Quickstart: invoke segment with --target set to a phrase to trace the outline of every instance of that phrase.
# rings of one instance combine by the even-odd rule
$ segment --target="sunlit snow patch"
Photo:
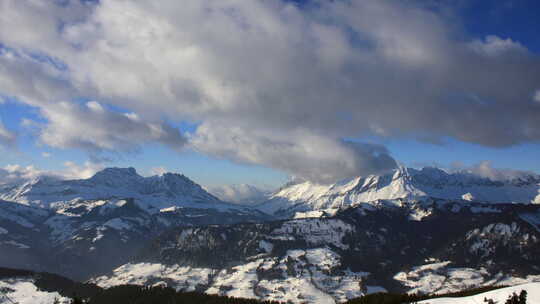
[[[0,289],[2,293],[0,293],[0,303],[34,304],[50,304],[57,300],[59,304],[66,304],[71,303],[70,299],[63,297],[58,292],[50,292],[40,291],[30,280],[14,279],[5,279],[0,281]],[[2,296],[2,294],[6,295]]]

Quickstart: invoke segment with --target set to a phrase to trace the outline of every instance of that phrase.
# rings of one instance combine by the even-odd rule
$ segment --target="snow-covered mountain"
[[[0,189],[0,199],[38,207],[57,209],[65,207],[65,203],[74,200],[90,200],[120,198],[133,198],[144,207],[157,213],[162,208],[174,206],[193,206],[193,204],[223,204],[220,200],[206,191],[200,186],[181,174],[166,173],[159,176],[143,177],[138,174],[134,168],[107,168],[97,173],[89,179],[73,180],[61,180],[51,177],[43,176],[21,184]]]
[[[108,168],[84,180],[61,180],[45,177],[0,189],[0,266],[52,272],[83,280],[90,279],[104,287],[125,283],[148,284],[166,284],[181,290],[194,290],[225,295],[298,302],[327,303],[339,302],[375,291],[443,292],[490,284],[518,284],[540,280],[540,208],[538,192],[540,178],[533,175],[506,181],[494,181],[467,173],[450,173],[430,168],[419,170],[401,168],[388,175],[361,177],[331,185],[318,185],[307,182],[287,185],[256,207],[285,219],[271,221],[274,217],[255,209],[224,202],[184,176],[175,173],[143,178],[133,169]]]
[[[421,200],[427,198],[434,198],[452,200],[460,200],[495,203],[503,203],[540,204],[540,175],[530,175],[510,180],[494,181],[468,172],[448,173],[438,168],[424,168],[420,170],[409,168],[399,168],[392,172],[384,175],[372,175],[364,177],[359,177],[333,184],[327,185],[314,184],[308,181],[286,185],[271,196],[269,200],[257,206],[262,211],[287,217],[291,216],[298,212],[302,215],[309,214],[315,215],[321,212],[332,212],[338,209],[360,203],[381,200],[393,200],[397,199],[412,200]]]
[[[48,177],[43,177],[17,185],[12,185],[0,190],[0,224],[0,266],[16,267],[55,272],[75,278],[84,279],[94,274],[106,271],[129,260],[143,245],[171,227],[268,221],[270,217],[256,210],[223,202],[183,175],[166,173],[160,176],[142,177],[132,168],[109,168],[97,173],[89,179],[77,180],[60,180]]]

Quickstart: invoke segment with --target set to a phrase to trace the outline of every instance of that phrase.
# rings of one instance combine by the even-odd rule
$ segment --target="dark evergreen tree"
[[[526,290],[522,290],[519,296],[519,304],[526,304],[527,292]]]
[[[506,304],[519,304],[519,299],[518,295],[515,292],[511,295],[510,295],[505,303]]]
[[[484,303],[485,302],[488,304],[496,304],[496,303],[493,299],[489,299],[485,297],[484,299]]]
[[[71,304],[84,304],[84,301],[80,298],[76,296],[72,299]]]

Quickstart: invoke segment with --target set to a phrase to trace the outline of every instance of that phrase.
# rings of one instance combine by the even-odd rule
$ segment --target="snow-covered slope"
[[[71,303],[71,299],[62,296],[57,292],[48,292],[39,290],[34,284],[32,279],[19,279],[15,278],[13,279],[6,279],[0,280],[0,304],[10,304],[14,303],[21,304],[51,304],[55,302],[55,299],[60,304],[66,304]]]
[[[523,289],[527,292],[527,304],[540,304],[540,282],[534,282],[536,283],[531,283],[514,286],[495,290],[467,297],[455,298],[437,298],[419,302],[419,303],[440,304],[472,304],[485,303],[484,298],[491,299],[496,303],[505,303],[508,298],[515,292],[518,296]]]
[[[468,173],[448,173],[442,170],[434,168],[424,168],[420,170],[408,168],[399,168],[391,173],[384,175],[373,175],[365,177],[358,177],[338,183],[329,185],[319,185],[307,181],[284,187],[271,196],[269,200],[259,205],[260,210],[269,213],[275,213],[290,216],[297,212],[320,210],[337,209],[349,206],[355,203],[397,199],[420,200],[427,197],[454,200],[462,200],[495,203],[520,203],[525,204],[540,203],[540,176],[528,176],[518,179],[503,181],[494,181]]]
[[[285,301],[295,303],[338,303],[366,294],[379,291],[420,293],[424,294],[454,292],[475,287],[497,285],[513,285],[540,281],[540,235],[534,224],[540,217],[538,205],[506,204],[485,205],[473,202],[450,202],[442,200],[414,206],[388,201],[372,204],[361,204],[339,211],[333,217],[293,219],[272,222],[199,227],[179,227],[159,236],[134,259],[105,276],[96,277],[93,281],[103,287],[129,283],[146,285],[165,284],[183,291],[198,290],[213,294]],[[524,221],[523,214],[530,216]]]
[[[385,290],[379,287],[365,285],[362,281],[369,273],[348,271],[340,269],[340,255],[327,248],[317,248],[304,250],[291,250],[279,257],[267,257],[262,255],[244,264],[235,266],[229,269],[218,269],[149,263],[127,264],[115,269],[112,275],[97,278],[92,281],[105,288],[123,284],[151,285],[160,284],[168,284],[178,290],[187,291],[201,290],[209,294],[216,294],[234,297],[251,298],[263,300],[273,300],[291,303],[329,303],[344,302],[351,298],[362,296],[370,290]]]

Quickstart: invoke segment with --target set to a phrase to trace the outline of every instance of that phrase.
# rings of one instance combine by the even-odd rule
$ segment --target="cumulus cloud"
[[[95,173],[105,168],[102,163],[97,163],[90,161],[86,161],[82,166],[70,161],[64,162],[64,170],[59,172],[54,172],[53,174],[57,175],[64,179],[84,179],[92,177]]]
[[[151,176],[152,175],[158,175],[160,176],[168,172],[169,172],[165,167],[161,166],[159,167],[155,167],[151,168],[149,172]]]
[[[4,167],[5,168],[0,168],[0,185],[3,185],[17,183],[31,179],[35,178],[43,174],[43,171],[38,169],[33,166],[28,166],[24,167],[16,164],[12,164]]]
[[[123,150],[127,151],[135,149],[142,143],[151,142],[158,142],[177,150],[181,150],[185,143],[185,139],[178,130],[164,123],[155,123],[143,121],[137,115],[132,113],[125,114],[106,110],[99,102],[91,101],[82,106],[66,102],[51,104],[41,109],[41,113],[48,121],[46,125],[41,128],[40,135],[41,141],[50,146],[60,148],[79,148],[91,151],[112,150]]]
[[[11,147],[15,144],[16,140],[16,135],[5,127],[1,120],[0,121],[0,145],[6,146],[7,147]]]
[[[72,161],[68,161],[63,164],[64,166],[63,170],[53,171],[42,170],[33,166],[23,166],[16,164],[12,164],[8,165],[3,168],[0,168],[0,185],[6,185],[24,182],[43,176],[53,177],[59,179],[85,179],[90,177],[104,168],[104,164],[90,161],[86,161],[83,165],[79,165]]]
[[[495,181],[504,181],[516,179],[525,178],[532,176],[539,176],[531,171],[517,170],[513,169],[501,168],[497,168],[493,167],[491,161],[482,161],[477,164],[470,166],[465,166],[460,163],[454,163],[452,167],[452,171],[462,172],[466,172],[480,176]]]
[[[527,53],[527,49],[518,42],[514,41],[510,38],[504,39],[494,35],[489,35],[483,40],[478,40],[474,41],[469,45],[476,51],[484,54],[490,56],[498,56],[503,55],[506,53]]]
[[[205,124],[200,126],[191,140],[191,144],[200,151],[243,163],[254,164],[262,164],[288,172],[299,177],[321,183],[334,182],[338,179],[343,179],[358,175],[360,172],[364,174],[373,174],[394,168],[396,163],[383,146],[371,144],[362,144],[333,139],[315,134],[308,130],[292,130],[286,134],[272,130],[268,130],[226,127],[229,125],[217,125]]]
[[[534,94],[533,100],[538,103],[540,103],[540,89],[538,90],[536,90]]]
[[[190,146],[209,155],[277,168],[308,179],[327,181],[386,170],[396,164],[382,146],[345,143],[342,138],[361,138],[366,136],[401,137],[435,140],[449,137],[486,146],[499,147],[540,140],[540,108],[529,100],[540,84],[540,58],[509,37],[488,36],[483,39],[469,39],[455,24],[458,20],[422,6],[416,1],[367,0],[363,1],[316,1],[299,7],[292,3],[279,0],[261,1],[183,1],[165,0],[157,2],[104,0],[92,4],[73,1],[59,5],[47,0],[26,1],[4,0],[0,17],[0,42],[7,46],[0,55],[0,92],[38,107],[48,122],[41,136],[43,142],[56,147],[129,150],[143,143],[159,142],[176,149],[184,145],[184,140],[164,122],[185,120],[201,122],[201,126],[190,138]],[[80,95],[138,113],[144,113],[145,120],[105,110],[101,113],[97,104],[77,105],[60,100],[75,100]]]
[[[271,191],[261,189],[255,186],[246,184],[237,184],[235,185],[225,185],[208,187],[208,191],[223,201],[230,202],[238,204],[247,205],[251,205],[263,202],[269,195]]]

